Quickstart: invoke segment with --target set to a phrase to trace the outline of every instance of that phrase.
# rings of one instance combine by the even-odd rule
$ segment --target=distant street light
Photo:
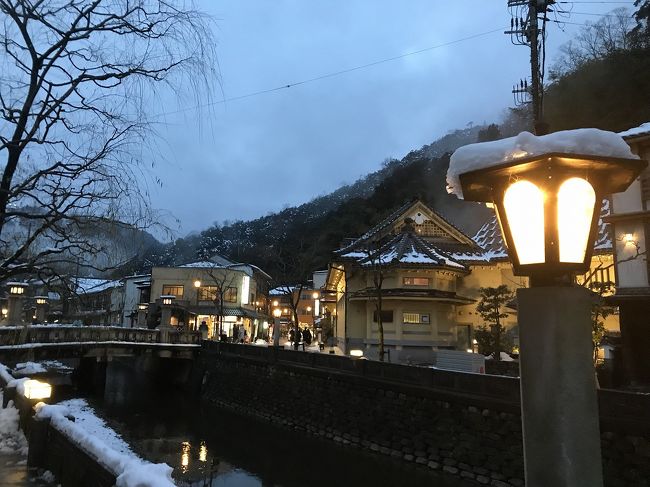
[[[572,274],[585,272],[590,266],[601,202],[605,195],[625,190],[647,165],[646,161],[560,153],[548,153],[471,171],[458,175],[465,200],[494,203],[515,275],[531,277],[531,288],[517,290],[520,349],[521,403],[526,487],[569,487],[579,485],[603,487],[598,409],[591,343],[591,295],[584,287],[572,286]]]

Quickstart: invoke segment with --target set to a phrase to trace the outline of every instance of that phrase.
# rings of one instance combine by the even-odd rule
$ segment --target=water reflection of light
[[[182,444],[181,463],[181,469],[183,473],[187,472],[189,464],[190,444],[189,442],[183,442]]]
[[[207,447],[205,443],[206,442],[201,442],[199,452],[199,459],[202,463],[207,461],[207,452],[208,454]]]

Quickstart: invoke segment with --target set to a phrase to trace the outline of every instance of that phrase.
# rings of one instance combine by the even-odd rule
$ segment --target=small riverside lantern
[[[7,318],[8,325],[17,325],[23,323],[23,301],[28,284],[20,282],[9,282],[7,285],[9,291],[7,309],[8,307]]]
[[[169,332],[172,328],[171,321],[172,315],[172,311],[173,303],[175,299],[175,295],[161,295],[160,298],[162,304],[161,308],[161,318],[160,323],[156,328],[160,330],[160,334],[159,341],[162,343],[168,343],[170,338]]]
[[[148,308],[148,304],[146,303],[140,303],[138,304],[137,321],[137,327],[142,328],[146,327],[146,316]]]
[[[28,399],[33,400],[37,400],[50,399],[52,392],[52,386],[48,383],[33,379],[28,379],[23,384],[23,395]]]
[[[46,310],[48,302],[48,296],[35,296],[36,308],[36,321],[39,323],[44,323],[46,316]]]
[[[530,276],[531,288],[517,288],[518,322],[519,327],[521,410],[526,487],[569,487],[579,485],[603,487],[601,464],[599,420],[593,359],[591,310],[593,299],[588,289],[572,284],[571,274],[586,271],[590,265],[601,202],[605,195],[625,190],[648,164],[643,160],[557,152],[548,152],[458,174],[464,200],[494,203],[515,275]],[[548,135],[571,147],[573,134]],[[611,134],[615,138],[629,151],[621,138]],[[519,140],[525,142],[528,137],[519,135]]]
[[[470,201],[489,202],[494,204],[512,263],[515,275],[530,276],[533,285],[548,283],[568,274],[586,272],[590,265],[601,203],[604,195],[624,191],[648,164],[640,159],[628,159],[560,153],[547,153],[465,173],[459,176],[464,198]]]

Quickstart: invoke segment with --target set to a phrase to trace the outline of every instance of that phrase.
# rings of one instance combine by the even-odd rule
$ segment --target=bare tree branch
[[[96,236],[98,226],[113,225],[118,233],[127,228],[147,228],[158,223],[140,183],[148,177],[143,165],[143,147],[154,134],[144,108],[152,105],[158,83],[176,90],[187,83],[194,89],[203,87],[208,97],[216,77],[211,22],[206,16],[185,6],[180,0],[40,0],[24,1],[0,0],[0,229],[0,280],[27,274],[60,275],[80,263],[89,268],[106,269],[120,263],[111,261],[116,255],[111,241]]]

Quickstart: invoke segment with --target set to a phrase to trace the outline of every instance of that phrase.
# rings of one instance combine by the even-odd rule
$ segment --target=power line
[[[275,87],[252,92],[203,104],[200,104],[172,111],[162,112],[152,115],[148,118],[157,118],[162,116],[175,114],[193,110],[217,105],[287,89],[300,85],[338,76],[404,58],[470,40],[489,35],[498,32],[502,32],[507,26],[468,36],[432,46],[364,64],[302,80]]]
[[[631,5],[635,1],[631,0],[629,1],[560,1],[555,3],[564,4],[627,4]]]

